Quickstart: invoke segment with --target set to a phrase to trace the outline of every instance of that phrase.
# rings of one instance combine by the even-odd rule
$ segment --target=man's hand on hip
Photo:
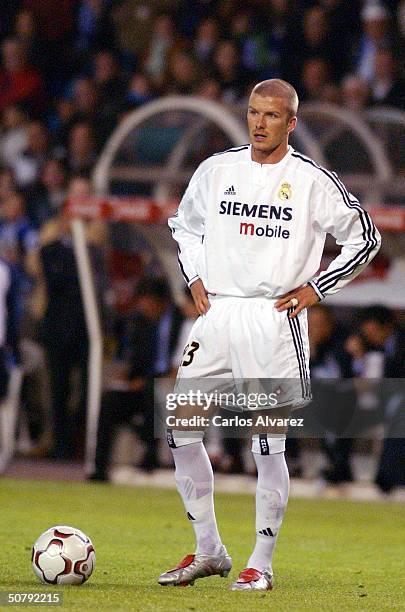
[[[199,315],[203,315],[206,314],[211,306],[209,301],[207,292],[205,288],[201,279],[197,279],[196,281],[192,283],[190,289],[195,305]]]
[[[309,285],[295,289],[289,292],[276,301],[275,308],[280,312],[293,308],[294,308],[293,312],[289,315],[290,318],[294,318],[304,309],[314,305],[320,301],[318,296],[314,289]]]

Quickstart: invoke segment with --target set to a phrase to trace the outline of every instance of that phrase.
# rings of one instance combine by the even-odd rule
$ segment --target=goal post
[[[71,219],[71,226],[73,245],[79,277],[80,286],[89,341],[89,351],[87,368],[88,372],[86,427],[85,471],[88,475],[93,471],[97,437],[97,431],[102,389],[103,357],[103,338],[100,317],[90,259],[85,234],[85,221],[77,216]]]

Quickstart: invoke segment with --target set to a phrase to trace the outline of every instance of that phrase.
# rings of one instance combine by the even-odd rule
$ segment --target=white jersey
[[[312,160],[290,147],[282,160],[275,164],[262,164],[252,161],[250,144],[210,156],[195,171],[175,216],[169,219],[169,225],[178,244],[180,268],[189,286],[199,277],[209,293],[226,296],[245,297],[264,296],[274,298],[310,282],[320,298],[338,291],[362,271],[378,251],[381,239],[378,231],[355,197],[350,194],[335,174],[319,166]],[[340,254],[317,277],[327,232],[332,234],[342,248]]]

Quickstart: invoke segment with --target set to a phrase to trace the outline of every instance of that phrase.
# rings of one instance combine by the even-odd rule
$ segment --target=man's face
[[[296,117],[291,117],[288,109],[287,102],[284,98],[261,96],[253,93],[250,98],[247,116],[247,120],[250,140],[253,149],[261,153],[269,154],[282,144],[287,144],[288,138],[288,134],[295,128],[296,122]]]

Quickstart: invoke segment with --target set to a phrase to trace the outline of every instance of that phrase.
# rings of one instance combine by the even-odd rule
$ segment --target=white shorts
[[[203,389],[212,388],[214,384],[221,386],[219,379],[223,379],[223,388],[229,387],[229,381],[241,383],[248,389],[265,386],[267,390],[271,389],[279,394],[279,407],[289,405],[295,408],[306,404],[310,399],[309,370],[309,350],[307,316],[306,310],[301,311],[295,319],[289,319],[287,311],[279,313],[274,306],[276,300],[264,297],[244,298],[210,296],[211,307],[207,314],[198,318],[191,330],[176,380],[176,391],[184,390],[188,379],[200,382],[209,381]],[[262,407],[249,406],[250,410]]]

